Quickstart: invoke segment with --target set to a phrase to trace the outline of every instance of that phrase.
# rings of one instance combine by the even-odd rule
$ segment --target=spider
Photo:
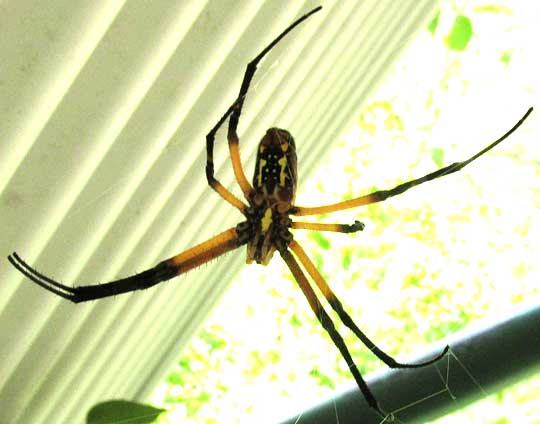
[[[476,154],[464,161],[455,163],[387,190],[376,191],[354,199],[317,207],[303,207],[294,205],[297,183],[297,161],[294,137],[286,130],[274,127],[267,130],[258,147],[252,184],[247,180],[241,163],[237,130],[244,101],[259,62],[293,29],[323,7],[319,6],[296,20],[268,45],[247,65],[238,97],[206,136],[206,176],[209,186],[231,205],[239,210],[245,217],[244,221],[206,241],[158,264],[152,268],[132,276],[101,284],[70,287],[48,277],[29,266],[15,251],[7,258],[15,268],[36,284],[61,297],[76,303],[98,299],[147,288],[191,270],[243,245],[247,245],[247,263],[268,264],[276,250],[286,263],[316,316],[349,366],[351,373],[368,404],[382,417],[392,417],[385,414],[357,368],[348,349],[306,277],[306,271],[343,323],[382,361],[391,368],[417,368],[432,364],[442,358],[448,351],[448,345],[435,357],[422,363],[412,364],[398,362],[375,345],[354,322],[301,246],[295,241],[290,230],[310,230],[349,233],[362,231],[365,225],[357,220],[352,224],[328,224],[293,221],[290,217],[324,214],[382,201],[402,193],[415,186],[458,171],[502,142],[522,124],[532,111],[532,106],[519,121],[504,135]],[[228,137],[229,152],[235,177],[240,187],[246,202],[242,201],[221,184],[214,176],[213,153],[215,134],[228,118]]]

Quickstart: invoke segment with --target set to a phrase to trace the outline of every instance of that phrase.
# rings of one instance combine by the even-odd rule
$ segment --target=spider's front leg
[[[239,199],[222,185],[214,176],[213,150],[216,133],[223,123],[230,115],[238,102],[238,100],[234,104],[230,106],[226,113],[222,116],[218,122],[206,136],[206,154],[207,158],[206,163],[206,175],[209,186],[214,190],[225,200],[230,204],[238,209],[241,213],[245,214],[247,206]]]
[[[292,215],[301,216],[313,215],[329,213],[384,201],[389,198],[403,193],[413,187],[459,171],[475,160],[494,148],[519,128],[533,111],[531,106],[518,122],[502,136],[480,151],[464,161],[454,163],[418,178],[405,182],[387,190],[376,191],[366,195],[353,199],[328,205],[313,207],[306,207],[294,206],[290,212]]]
[[[230,155],[235,177],[246,199],[250,201],[253,192],[253,188],[246,177],[241,162],[239,147],[239,139],[237,133],[238,124],[244,101],[249,89],[250,84],[256,71],[259,62],[291,31],[302,22],[323,7],[319,6],[301,17],[294,22],[267,46],[248,64],[246,68],[238,97],[208,134],[206,137],[206,147],[207,155],[206,174],[209,185],[225,200],[245,214],[246,209],[246,205],[223,186],[214,176],[213,151],[216,133],[229,116],[228,141]]]

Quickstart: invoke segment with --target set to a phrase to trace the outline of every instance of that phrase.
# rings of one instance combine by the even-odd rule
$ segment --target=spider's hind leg
[[[289,268],[307,300],[312,310],[323,327],[331,338],[334,344],[340,352],[364,397],[370,406],[384,419],[392,416],[383,411],[357,367],[343,339],[337,330],[334,324],[316,295],[296,260],[288,249],[280,249],[280,254]],[[289,247],[292,247],[293,241]]]
[[[331,306],[336,312],[342,321],[362,342],[369,349],[382,361],[391,368],[418,368],[430,365],[436,362],[445,356],[449,349],[448,345],[436,356],[424,362],[415,364],[401,363],[397,361],[373,343],[354,322],[348,313],[344,309],[342,304],[320,273],[309,258],[303,249],[294,239],[288,246],[293,251],[309,274],[313,279]]]

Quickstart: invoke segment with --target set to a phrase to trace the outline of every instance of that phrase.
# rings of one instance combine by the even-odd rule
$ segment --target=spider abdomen
[[[297,179],[297,160],[294,139],[288,131],[277,128],[270,128],[260,142],[258,149],[253,182],[256,198],[259,204],[266,203],[272,205],[279,203],[285,203],[290,206],[294,199],[296,191]]]

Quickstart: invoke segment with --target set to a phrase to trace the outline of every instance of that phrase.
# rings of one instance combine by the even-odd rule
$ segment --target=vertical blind
[[[233,278],[246,253],[236,252],[150,290],[74,305],[25,280],[5,259],[14,250],[40,271],[67,284],[80,285],[104,282],[139,272],[239,222],[241,216],[208,188],[204,174],[205,135],[236,97],[246,64],[294,19],[322,3],[323,8],[284,39],[260,65],[240,121],[241,154],[248,176],[251,172],[257,142],[268,126],[287,128],[296,139],[302,175],[308,174],[322,152],[332,146],[412,34],[427,21],[437,3],[433,0],[304,1],[241,2],[230,0],[189,1],[151,0],[50,0],[42,3],[29,0],[3,0],[0,9],[0,423],[82,423],[89,408],[97,402],[115,398],[143,400],[162,377]],[[215,155],[217,176],[227,187],[234,187],[224,132],[218,132]]]

